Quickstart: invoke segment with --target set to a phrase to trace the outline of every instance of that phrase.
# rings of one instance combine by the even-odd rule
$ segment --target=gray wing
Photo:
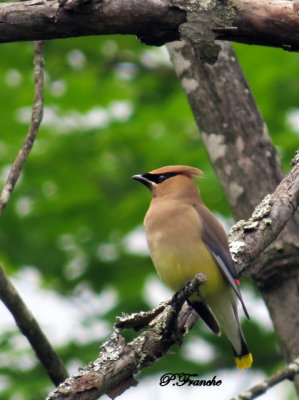
[[[248,319],[250,319],[249,315],[246,308],[238,286],[236,281],[237,277],[235,267],[231,259],[231,263],[227,262],[229,258],[226,254],[222,254],[224,253],[221,248],[219,248],[207,238],[203,239],[205,243],[212,256],[228,281],[238,297],[242,305],[245,314]],[[235,277],[231,272],[232,270],[235,271]]]
[[[201,219],[203,227],[202,238],[212,256],[219,267],[223,274],[230,284],[240,301],[242,305],[245,314],[248,319],[250,319],[249,315],[246,308],[237,283],[236,281],[238,277],[235,266],[230,254],[227,240],[226,235],[221,224],[211,212],[202,204],[200,207],[200,212],[201,211],[199,215]],[[195,207],[198,213],[199,213],[199,208]],[[209,224],[207,224],[207,218],[209,218]]]

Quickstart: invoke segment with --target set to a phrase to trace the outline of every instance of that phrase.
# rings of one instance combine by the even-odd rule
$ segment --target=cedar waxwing
[[[183,166],[168,166],[140,175],[134,175],[132,178],[142,183],[149,188],[152,194],[152,200],[144,220],[145,229],[151,257],[157,271],[161,278],[168,287],[176,292],[183,288],[186,282],[200,272],[206,274],[207,280],[200,288],[199,292],[193,294],[188,301],[212,331],[218,335],[221,335],[220,326],[222,327],[232,345],[236,363],[239,369],[251,367],[253,359],[247,347],[238,316],[236,299],[239,298],[246,316],[249,317],[238,287],[239,283],[234,263],[230,255],[228,241],[222,225],[203,203],[197,186],[193,180],[203,175],[202,171],[193,167]]]

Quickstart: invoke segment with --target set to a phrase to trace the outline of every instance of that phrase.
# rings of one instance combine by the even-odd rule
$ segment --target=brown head
[[[142,183],[149,188],[152,194],[153,198],[158,197],[184,198],[188,197],[193,198],[195,195],[198,199],[199,193],[197,186],[193,180],[203,176],[203,172],[197,168],[179,165],[172,166],[166,166],[141,175],[134,175],[132,178]]]

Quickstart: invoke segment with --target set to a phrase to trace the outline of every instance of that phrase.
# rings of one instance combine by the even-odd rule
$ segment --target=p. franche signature
[[[182,373],[165,373],[165,374],[161,376],[159,384],[161,386],[168,386],[166,385],[171,384],[174,386],[219,386],[222,384],[222,380],[218,380],[216,375],[211,379],[193,379],[199,375],[195,373],[194,374]]]

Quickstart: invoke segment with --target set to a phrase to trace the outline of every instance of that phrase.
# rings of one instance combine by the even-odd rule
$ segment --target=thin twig
[[[281,370],[277,372],[257,385],[233,398],[230,400],[250,400],[254,399],[267,391],[271,387],[281,382],[286,379],[290,380],[294,380],[295,375],[299,373],[299,356],[291,363]]]
[[[43,98],[44,76],[44,62],[43,55],[44,41],[36,41],[34,44],[34,69],[35,93],[32,111],[30,126],[22,147],[17,156],[12,166],[0,197],[0,216],[4,208],[7,204],[12,192],[19,177],[26,160],[31,150],[41,122],[43,114]]]
[[[155,318],[165,310],[165,308],[171,306],[175,313],[174,318],[176,319],[178,311],[179,313],[184,303],[191,295],[191,294],[197,290],[197,288],[206,281],[206,277],[202,273],[198,273],[192,280],[187,281],[183,289],[175,294],[167,301],[163,302],[157,307],[149,311],[144,311],[137,313],[130,314],[130,315],[123,313],[122,316],[117,316],[116,319],[115,328],[122,330],[123,329],[131,329],[138,330],[146,325],[150,325],[153,319]]]
[[[52,347],[36,321],[18,293],[0,266],[0,298],[12,314],[16,322],[22,333],[26,336],[37,356],[40,360],[53,383],[57,385],[66,379],[68,375],[64,365]],[[44,41],[38,41],[34,43],[34,68],[35,94],[31,118],[31,123],[22,147],[17,156],[12,166],[0,197],[0,215],[10,198],[11,194],[20,175],[25,162],[31,150],[41,122],[43,113],[43,100],[44,64],[43,55]]]
[[[12,314],[17,324],[21,331],[27,338],[44,367],[49,376],[54,384],[57,385],[65,380],[69,376],[64,365],[53,349],[48,340],[35,319],[12,284],[5,274],[0,265],[0,298]]]
[[[120,330],[127,329],[133,329],[137,331],[147,325],[158,315],[163,312],[165,308],[169,303],[167,302],[163,302],[156,308],[149,311],[142,311],[137,313],[127,314],[123,312],[121,316],[117,316],[116,319],[115,327]]]

